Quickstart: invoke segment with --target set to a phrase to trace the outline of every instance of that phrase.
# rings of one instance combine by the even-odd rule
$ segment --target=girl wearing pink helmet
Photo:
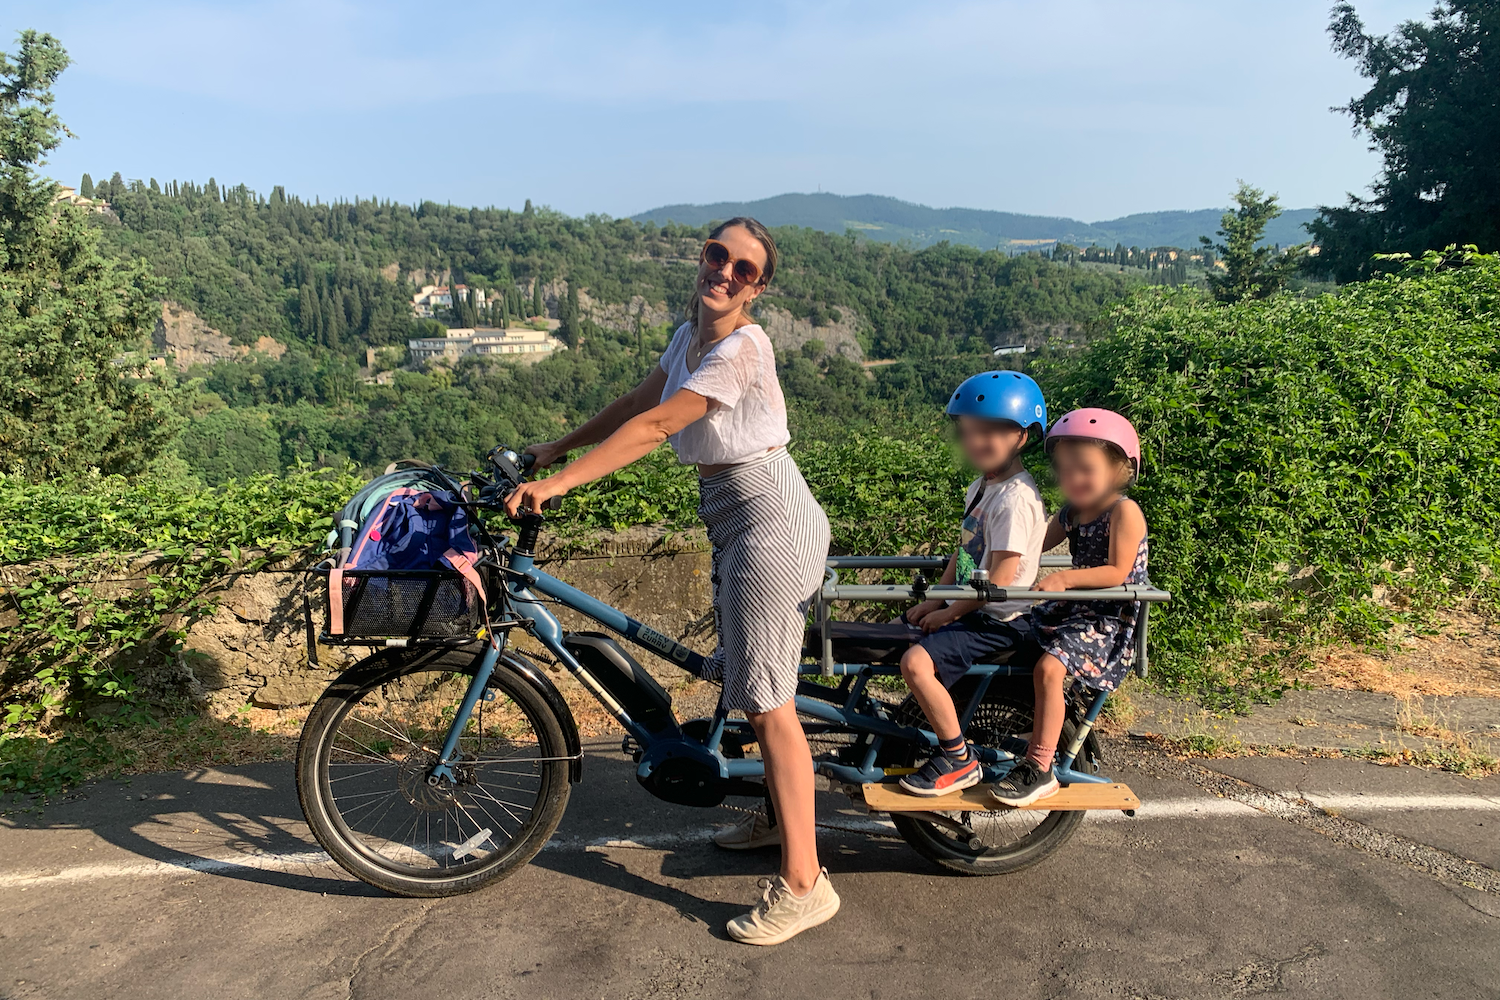
[[[1141,470],[1138,434],[1126,418],[1106,409],[1077,409],[1060,418],[1047,434],[1046,444],[1056,479],[1066,502],[1048,524],[1043,551],[1068,539],[1073,567],[1044,577],[1035,585],[1038,590],[1094,589],[1147,583],[1148,548],[1146,523],[1139,505],[1122,495]],[[1065,715],[1065,683],[1069,677],[1095,690],[1113,690],[1132,667],[1140,605],[1135,602],[1101,601],[1049,601],[1035,605],[1029,614],[1033,637],[1041,652],[1034,669],[1036,705],[1032,737],[1025,757],[990,793],[1002,804],[1022,807],[1054,793],[1060,786],[1051,769]]]

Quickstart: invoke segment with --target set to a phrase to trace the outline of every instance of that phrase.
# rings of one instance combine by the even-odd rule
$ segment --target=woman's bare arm
[[[527,451],[537,456],[538,464],[544,467],[564,458],[573,450],[599,443],[618,431],[626,422],[658,405],[666,377],[665,372],[658,364],[641,383],[612,402],[591,419],[554,441],[529,447]]]
[[[524,510],[540,510],[547,499],[564,494],[570,489],[601,478],[630,464],[648,454],[674,434],[705,416],[708,411],[709,399],[684,388],[660,404],[635,415],[626,420],[598,446],[550,477],[524,484],[513,492],[506,502],[506,508],[511,517]]]

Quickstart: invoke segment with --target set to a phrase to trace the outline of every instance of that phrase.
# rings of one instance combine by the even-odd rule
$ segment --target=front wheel
[[[297,759],[297,786],[303,812],[316,840],[341,867],[369,884],[401,896],[434,897],[468,893],[505,877],[530,861],[551,836],[564,813],[569,795],[569,753],[563,725],[546,702],[503,656],[495,668],[486,692],[464,727],[452,768],[455,781],[428,779],[479,660],[471,649],[431,652],[392,650],[376,654],[347,671],[322,694],[303,728]]]

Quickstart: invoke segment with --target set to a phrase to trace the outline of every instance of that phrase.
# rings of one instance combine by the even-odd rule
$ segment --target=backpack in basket
[[[455,483],[436,469],[418,468],[386,473],[361,490],[341,512],[334,532],[330,534],[329,548],[336,550],[328,565],[327,636],[331,639],[430,637],[457,638],[473,634],[482,622],[486,597],[483,579],[476,568],[478,549],[469,531],[470,519]]]

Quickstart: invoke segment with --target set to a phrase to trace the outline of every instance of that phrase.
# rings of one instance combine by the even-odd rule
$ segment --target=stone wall
[[[217,594],[218,608],[214,614],[191,623],[181,653],[153,656],[135,668],[142,687],[150,694],[181,693],[226,709],[248,704],[269,708],[289,708],[313,702],[337,670],[368,654],[367,647],[319,647],[320,666],[308,663],[303,612],[304,581],[300,571],[276,569],[231,576]],[[701,651],[708,652],[713,643],[709,547],[701,533],[665,536],[644,529],[598,539],[573,547],[557,544],[542,553],[542,565],[551,573]],[[682,678],[681,671],[644,654],[641,659],[666,682]],[[566,609],[556,608],[567,629],[589,629],[588,619]],[[311,598],[317,625],[322,625],[321,578],[313,576]],[[546,654],[524,637],[519,645],[535,658],[547,662]]]

